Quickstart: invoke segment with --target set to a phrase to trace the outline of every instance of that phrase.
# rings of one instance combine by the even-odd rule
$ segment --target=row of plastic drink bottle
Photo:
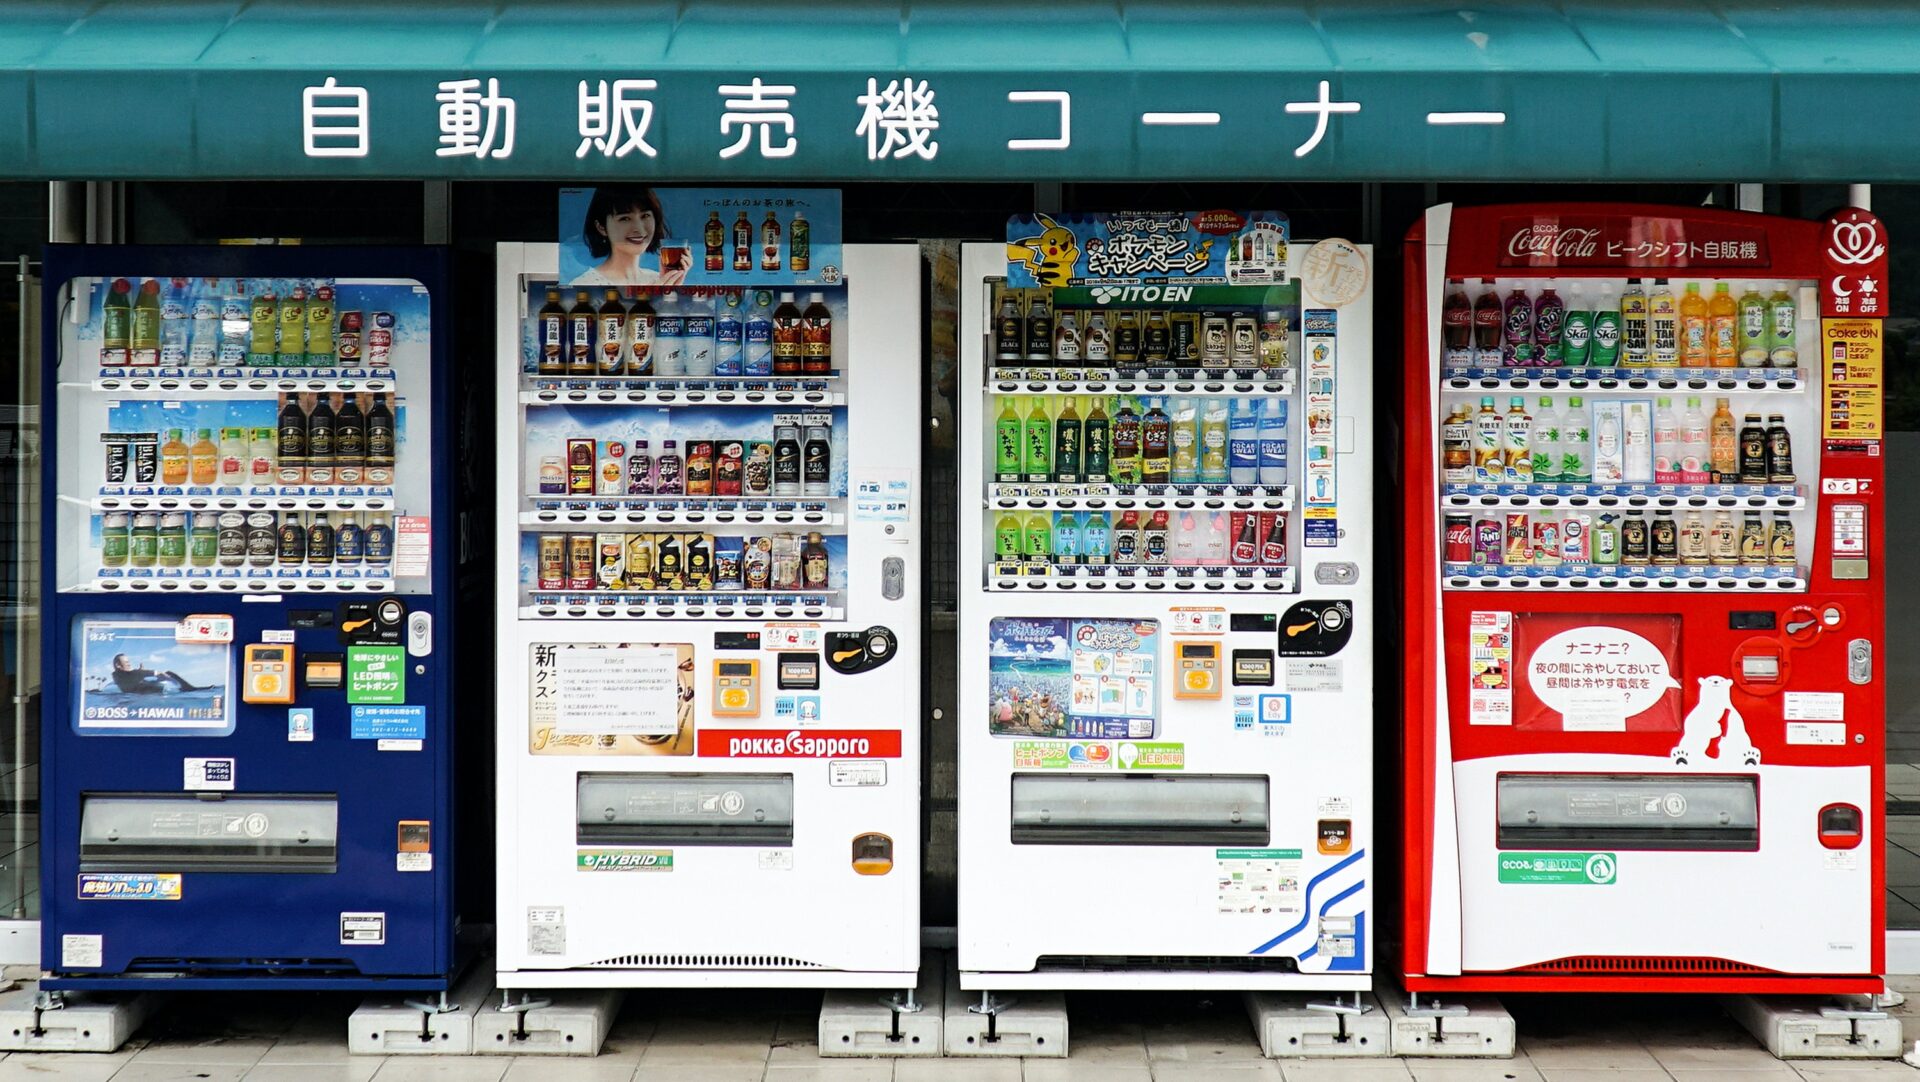
[[[1605,291],[1589,306],[1584,284],[1575,281],[1566,300],[1550,284],[1535,296],[1516,283],[1503,300],[1490,279],[1480,279],[1480,295],[1470,299],[1464,279],[1451,279],[1442,314],[1444,343],[1455,359],[1499,352],[1502,364],[1510,366],[1583,367],[1793,368],[1797,363],[1797,304],[1785,283],[1772,283],[1767,296],[1752,282],[1736,300],[1727,282],[1715,282],[1712,298],[1702,295],[1700,282],[1689,283],[1677,298],[1667,278],[1655,279],[1649,292],[1640,278],[1631,278],[1617,297]]]
[[[606,288],[602,305],[594,307],[586,290],[577,290],[572,308],[562,307],[559,288],[550,288],[537,317],[536,374],[549,377],[634,376],[702,376],[831,375],[833,317],[822,293],[811,293],[804,310],[791,292],[781,293],[777,307],[767,291],[715,290],[666,291],[654,294]]]
[[[1528,413],[1524,397],[1512,396],[1504,413],[1496,412],[1493,396],[1481,397],[1477,412],[1465,401],[1453,403],[1442,425],[1443,481],[1450,484],[1487,483],[1534,483],[1787,484],[1795,481],[1790,434],[1781,414],[1746,413],[1736,426],[1728,398],[1717,398],[1714,411],[1708,415],[1699,397],[1687,396],[1684,410],[1676,411],[1669,397],[1604,401],[1596,412],[1579,396],[1569,396],[1564,414],[1550,397],[1540,397],[1536,412]]]
[[[1279,398],[1147,398],[1084,396],[1067,396],[1058,397],[1058,409],[1050,409],[1047,396],[1032,396],[1023,415],[1014,396],[1003,396],[996,422],[995,481],[1004,484],[1226,485],[1271,487],[1286,484],[1288,464],[1288,402]]]
[[[1004,567],[1018,565],[1028,573],[1043,572],[1050,566],[1284,566],[1287,561],[1287,512],[1181,510],[1128,511],[1110,514],[1106,512],[1006,512],[995,522],[995,562]]]

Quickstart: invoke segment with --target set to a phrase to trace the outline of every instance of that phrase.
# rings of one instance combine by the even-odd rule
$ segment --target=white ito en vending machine
[[[699,274],[699,251],[659,254],[694,264],[679,288],[563,285],[565,245],[502,244],[499,251],[499,440],[504,460],[498,493],[498,985],[504,989],[677,986],[913,988],[919,964],[920,593],[918,568],[920,261],[914,247],[828,247],[815,222],[810,257],[831,285],[732,286],[724,233],[719,273]]]
[[[960,426],[959,953],[960,984],[967,990],[1161,988],[1356,991],[1368,988],[1376,943],[1371,921],[1372,521],[1370,249],[1340,241],[1293,245],[1284,214],[1219,211],[1014,218],[1006,245],[971,245],[964,254],[960,385],[976,420]]]

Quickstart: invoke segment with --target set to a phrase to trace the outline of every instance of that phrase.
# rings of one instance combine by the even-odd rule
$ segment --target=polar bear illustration
[[[1759,764],[1759,753],[1750,740],[1741,714],[1731,703],[1732,680],[1723,676],[1707,676],[1698,679],[1700,690],[1697,702],[1684,718],[1681,742],[1671,753],[1675,765],[1686,765],[1692,760],[1708,758],[1707,750],[1717,737],[1720,744],[1711,758],[1715,761],[1738,760],[1742,765],[1751,766]]]

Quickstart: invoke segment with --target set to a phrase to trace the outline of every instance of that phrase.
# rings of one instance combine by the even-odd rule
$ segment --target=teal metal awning
[[[1308,180],[1611,179],[1757,181],[1895,181],[1920,177],[1920,7],[1907,4],[1588,0],[1475,4],[1221,0],[837,0],[813,4],[676,0],[11,0],[0,8],[0,176],[59,179],[229,177],[598,178],[729,181],[1222,179]]]

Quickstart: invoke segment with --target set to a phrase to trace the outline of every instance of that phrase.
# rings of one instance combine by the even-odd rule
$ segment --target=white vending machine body
[[[920,793],[920,261],[912,246],[846,246],[844,284],[825,293],[833,324],[830,375],[547,378],[537,373],[537,311],[558,270],[554,244],[501,244],[498,273],[498,437],[504,464],[498,491],[497,982],[503,988],[703,986],[913,988],[919,964]],[[792,453],[808,457],[805,491],[784,492]],[[650,493],[668,473],[677,488],[714,487],[727,494]],[[747,288],[740,304],[772,304],[762,290]],[[805,451],[779,446],[792,425]]]
[[[1373,924],[1373,411],[1371,290],[1336,306],[1320,303],[1294,279],[1272,287],[1192,287],[1194,294],[1286,322],[1286,365],[1258,373],[1033,371],[1031,360],[994,360],[1001,305],[1006,247],[974,244],[963,250],[961,364],[959,584],[959,969],[966,990],[1121,988],[1358,990],[1370,987],[1377,932]],[[1273,422],[1253,435],[1280,457],[1250,484],[1109,485],[1012,475],[1004,440],[1041,410],[1057,426],[1066,395],[1083,427],[1097,406],[1112,426],[1112,456],[1122,455],[1121,406],[1138,418],[1162,398],[1179,445],[1182,409],[1252,410]],[[1107,327],[1158,314],[1112,311],[1160,290],[1099,287],[1055,292],[1053,314],[1105,305]]]

